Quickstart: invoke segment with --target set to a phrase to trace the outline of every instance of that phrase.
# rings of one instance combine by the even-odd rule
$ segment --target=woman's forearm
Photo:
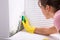
[[[36,28],[35,31],[36,34],[48,35],[50,35],[46,32],[48,32],[48,29],[46,28]]]
[[[48,35],[55,33],[57,33],[57,29],[54,27],[50,27],[52,28],[36,28],[35,31],[36,34]]]

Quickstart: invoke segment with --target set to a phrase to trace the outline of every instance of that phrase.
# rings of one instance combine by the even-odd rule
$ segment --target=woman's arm
[[[36,28],[30,25],[28,20],[24,15],[23,18],[22,22],[24,27],[27,32],[32,33],[40,34],[45,35],[49,35],[55,33],[57,33],[57,29],[55,27],[47,28]]]
[[[57,27],[53,27],[49,28],[36,28],[35,31],[36,34],[48,35],[55,33],[57,33],[58,32],[56,28]]]

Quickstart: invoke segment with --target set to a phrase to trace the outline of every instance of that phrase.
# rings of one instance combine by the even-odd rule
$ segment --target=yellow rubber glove
[[[29,22],[26,16],[23,16],[22,22],[24,27],[26,31],[30,33],[34,33],[35,29],[35,27],[30,26]]]

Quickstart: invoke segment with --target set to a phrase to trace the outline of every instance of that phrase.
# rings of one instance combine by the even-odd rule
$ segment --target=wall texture
[[[10,32],[12,31],[15,32],[16,31],[20,20],[20,16],[22,16],[22,14],[24,11],[24,0],[9,0],[9,24],[10,28],[9,26]]]
[[[0,0],[0,38],[7,38],[9,35],[9,11],[8,0]]]

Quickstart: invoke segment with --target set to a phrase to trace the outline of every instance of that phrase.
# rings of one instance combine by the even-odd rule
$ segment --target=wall
[[[9,22],[10,26],[9,24],[10,28],[9,28],[11,33],[11,31],[15,32],[17,29],[18,24],[20,20],[20,17],[24,11],[24,0],[9,0]]]
[[[24,11],[24,0],[0,0],[0,38],[5,38],[9,37],[9,32],[11,31],[15,31],[17,28],[18,24],[20,20],[20,17]]]
[[[5,38],[9,37],[9,11],[8,4],[8,0],[0,0],[0,38]]]

